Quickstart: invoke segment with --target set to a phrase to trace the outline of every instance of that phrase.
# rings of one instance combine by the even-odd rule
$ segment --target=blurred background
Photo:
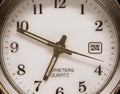
[[[120,6],[120,0],[117,0],[119,4]]]

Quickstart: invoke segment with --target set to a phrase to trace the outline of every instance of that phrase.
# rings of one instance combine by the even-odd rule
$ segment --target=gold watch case
[[[97,0],[106,10],[109,14],[111,14],[113,20],[119,33],[120,35],[120,11],[120,7],[117,0]],[[2,0],[2,1],[0,5],[0,38],[1,36],[1,32],[3,24],[10,12],[20,1],[23,1],[21,0]],[[101,94],[105,94],[103,93],[105,92],[111,91],[111,94],[117,94],[118,90],[119,92],[120,86],[120,61],[119,59],[119,63],[117,68],[114,74],[113,78],[109,79],[111,80],[107,86],[106,86]],[[10,94],[8,93],[12,94],[9,92],[14,92],[14,94],[17,94],[17,92],[11,85],[5,75],[1,65],[1,60],[0,62],[0,90],[2,93],[3,94]],[[120,39],[120,36],[119,34],[119,38]],[[119,41],[120,43],[120,40],[119,40]]]

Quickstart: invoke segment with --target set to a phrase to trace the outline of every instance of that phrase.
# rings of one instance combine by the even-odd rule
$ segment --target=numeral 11
[[[33,5],[34,13],[35,15],[39,13],[39,14],[43,14],[43,12],[42,12],[42,4],[39,4],[39,6],[38,6],[35,4]],[[39,8],[38,8],[39,7]]]

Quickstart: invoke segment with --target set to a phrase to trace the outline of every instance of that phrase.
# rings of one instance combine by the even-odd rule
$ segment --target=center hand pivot
[[[43,78],[43,80],[47,81],[51,72],[55,65],[60,54],[63,53],[60,49],[62,48],[60,47],[65,47],[65,42],[67,37],[64,35],[63,35],[60,41],[56,43],[57,47],[58,48],[54,48],[54,53],[52,57],[48,67]]]

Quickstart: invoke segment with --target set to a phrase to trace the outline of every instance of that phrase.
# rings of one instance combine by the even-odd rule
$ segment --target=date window
[[[90,42],[88,45],[88,52],[91,54],[102,54],[102,43],[100,42]]]

